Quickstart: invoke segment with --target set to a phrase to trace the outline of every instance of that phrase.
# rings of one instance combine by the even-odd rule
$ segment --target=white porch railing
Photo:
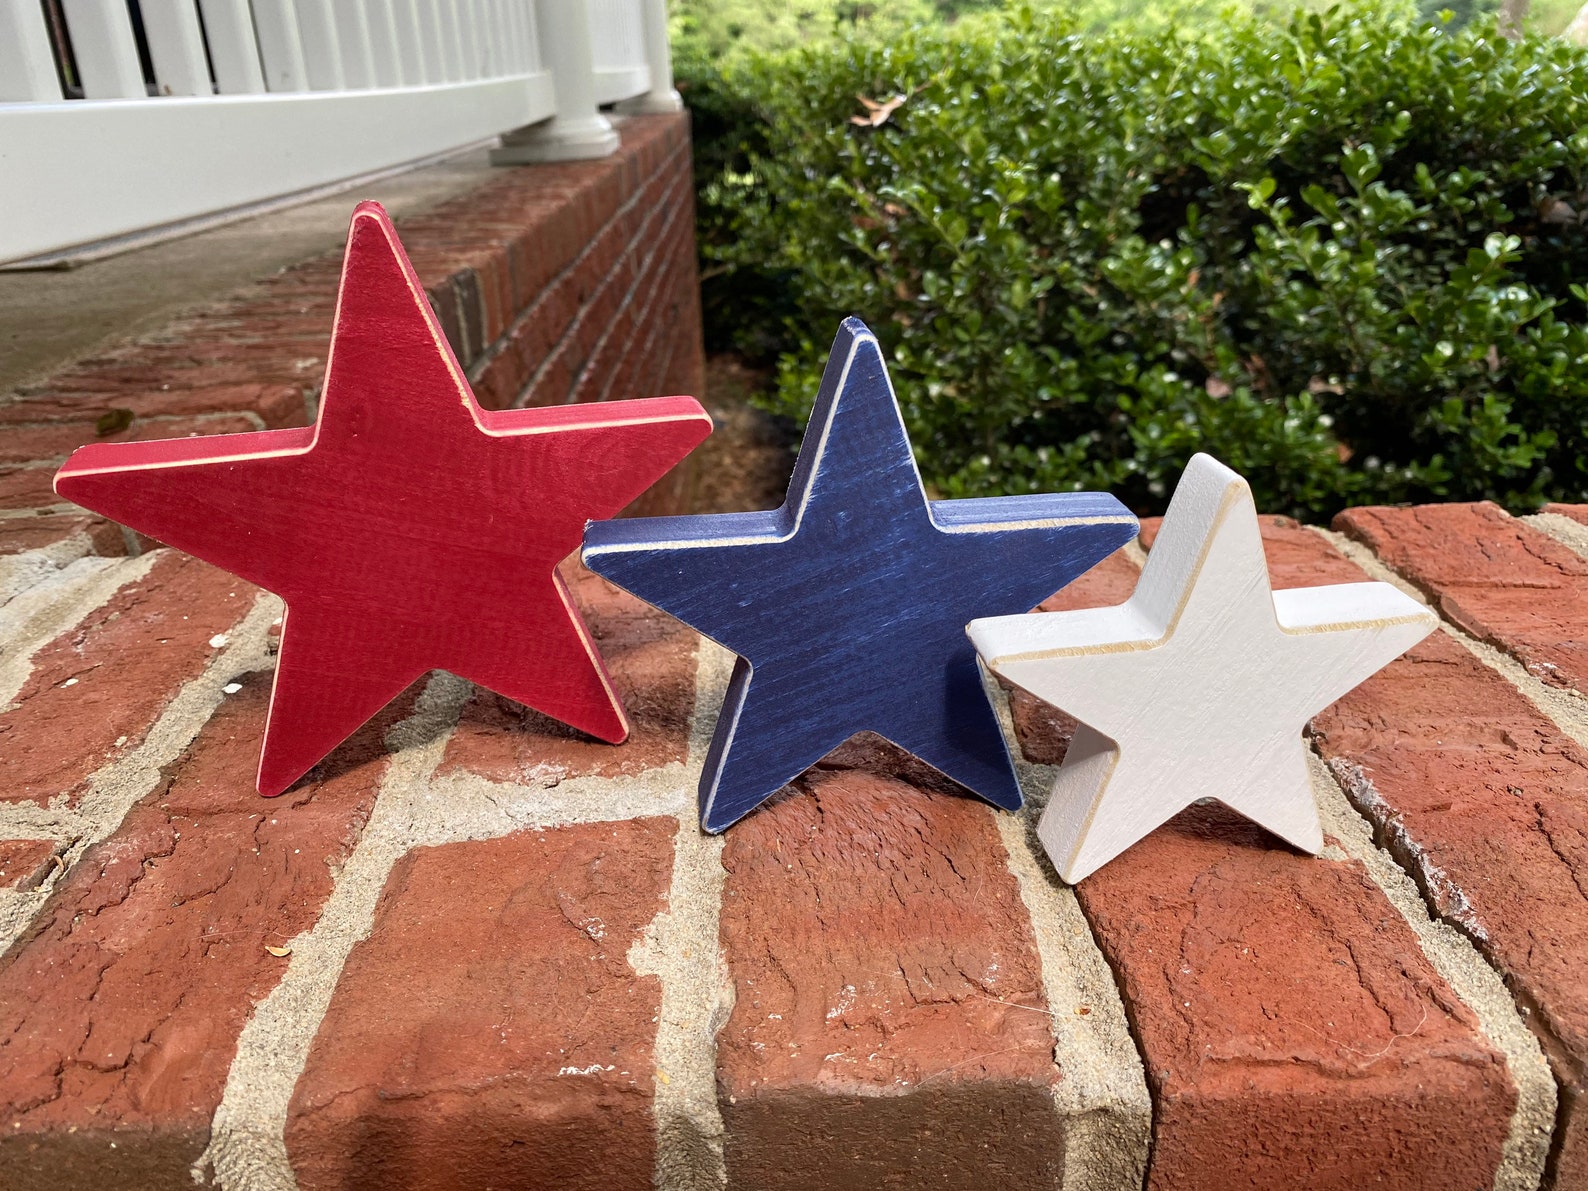
[[[632,110],[677,110],[668,58],[663,0],[0,0],[0,264],[34,258],[324,187],[506,134],[493,159],[503,164],[597,156],[614,150],[618,140],[597,106],[625,101]]]

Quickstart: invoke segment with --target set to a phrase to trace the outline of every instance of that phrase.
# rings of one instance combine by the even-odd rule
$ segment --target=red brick
[[[84,361],[37,384],[23,387],[17,391],[28,395],[44,397],[103,395],[107,405],[115,404],[111,398],[120,394],[159,391],[163,385],[186,389],[244,386],[261,383],[257,368],[237,363],[197,362],[190,344],[141,343],[135,347],[136,358],[115,357]]]
[[[1154,1097],[1154,1142],[1147,1184],[1149,1191],[1218,1191],[1234,1187],[1443,1189],[1491,1185],[1517,1097],[1502,1058],[1480,1034],[1475,1019],[1424,958],[1412,931],[1357,863],[1299,856],[1222,808],[1201,806],[1186,811],[1076,887],[1097,939],[1120,983]]]
[[[305,413],[302,386],[277,383],[191,388],[163,387],[153,391],[131,389],[108,400],[103,394],[42,396],[22,400],[0,407],[0,424],[33,423],[64,421],[85,425],[114,410],[123,408],[137,417],[182,417],[226,413],[256,413],[266,428],[302,425]],[[94,433],[87,441],[96,441],[100,437]]]
[[[1437,632],[1315,719],[1312,736],[1321,754],[1333,763],[1353,801],[1406,870],[1417,878],[1433,910],[1465,931],[1506,980],[1540,1040],[1562,1089],[1552,1186],[1588,1186],[1588,909],[1582,891],[1588,887],[1588,753],[1569,740],[1510,684],[1445,634]],[[1361,581],[1365,576],[1316,535],[1277,520],[1264,534],[1276,588],[1304,583]]]
[[[1354,803],[1421,886],[1434,911],[1464,930],[1506,980],[1543,1045],[1562,1091],[1553,1162],[1557,1187],[1588,1185],[1588,899],[1588,847],[1588,753],[1567,738],[1508,682],[1443,633],[1436,633],[1314,720],[1314,742],[1342,778]],[[1316,537],[1314,550],[1334,554]]]
[[[1464,930],[1506,979],[1540,1038],[1562,1090],[1558,1187],[1588,1186],[1588,897],[1588,753],[1567,739],[1509,684],[1446,635],[1438,633],[1347,696],[1314,722],[1317,745],[1346,780],[1347,790],[1406,869],[1416,875],[1435,911]]]
[[[523,403],[527,406],[545,406],[566,404],[569,399],[575,375],[574,362],[561,344],[535,376],[526,390]]]
[[[0,463],[17,463],[65,457],[78,447],[90,442],[124,442],[253,431],[261,427],[244,415],[228,414],[210,416],[161,419],[136,418],[125,431],[110,435],[97,435],[93,419],[81,422],[8,427],[0,435]]]
[[[53,479],[56,468],[50,464],[39,466],[14,466],[0,467],[0,508],[7,509],[35,508],[63,503],[53,492]]]
[[[525,832],[500,839],[420,849],[398,861],[383,892],[370,936],[351,953],[292,1100],[286,1134],[290,1159],[304,1191],[374,1188],[650,1188],[655,1157],[653,1046],[661,992],[656,978],[636,976],[625,957],[652,919],[666,907],[676,820],[653,818]]]
[[[1540,512],[1563,516],[1588,526],[1588,505],[1578,504],[1549,503],[1544,506]]]
[[[976,800],[916,787],[866,770],[809,771],[794,791],[742,821],[725,838],[721,943],[735,991],[733,1014],[718,1036],[718,1080],[730,1188],[1054,1187],[1061,1177],[1064,1126],[1051,1097],[1058,1072],[1033,936],[990,809]]]
[[[35,888],[55,865],[55,858],[61,846],[52,840],[29,839],[25,840],[0,840],[0,888],[23,889]]]
[[[1367,544],[1384,561],[1431,597],[1445,617],[1474,636],[1510,651],[1536,677],[1552,685],[1588,690],[1588,560],[1512,517],[1492,503],[1432,505],[1406,509],[1372,508],[1346,510],[1336,518],[1336,527]]]
[[[105,519],[84,514],[63,513],[43,515],[0,518],[0,556],[58,545],[80,535],[87,535],[93,553],[110,556],[126,553],[125,540],[119,526]]]
[[[479,691],[463,712],[437,773],[441,775],[462,770],[500,781],[554,785],[567,777],[636,775],[665,764],[685,761],[694,706],[697,634],[685,626],[576,564],[567,564],[563,572],[607,666],[631,722],[631,735],[617,748],[487,691]]]
[[[27,936],[0,963],[0,1183],[16,1191],[84,1186],[190,1187],[188,1168],[203,1150],[241,1030],[258,1002],[275,986],[289,962],[266,951],[312,926],[332,887],[332,867],[346,858],[368,815],[385,761],[380,739],[396,708],[356,736],[293,791],[268,803],[252,788],[271,676],[256,673],[220,708],[161,785],[132,808],[114,836],[89,850],[62,882]]]
[[[230,631],[253,606],[257,589],[187,555],[165,552],[143,579],[128,585],[71,630],[40,648],[33,657],[30,677],[0,719],[0,801],[45,803],[61,795],[75,805],[95,770],[142,743],[150,727],[185,683],[199,675],[214,655],[211,638]]]

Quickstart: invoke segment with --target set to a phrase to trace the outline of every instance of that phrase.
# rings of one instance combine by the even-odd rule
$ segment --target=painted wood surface
[[[848,737],[868,729],[894,742],[998,806],[1018,808],[1021,792],[963,626],[975,615],[1028,610],[1134,537],[1138,523],[1113,497],[1086,493],[928,502],[877,342],[861,322],[850,318],[837,335],[784,505],[776,511],[607,522],[588,527],[584,553],[586,565],[740,655],[700,779],[702,822],[709,832],[727,828]]]
[[[711,421],[694,398],[676,397],[509,411],[484,411],[475,400],[383,209],[365,202],[352,219],[318,420],[313,427],[204,438],[86,446],[75,453],[55,477],[58,494],[280,594],[288,604],[259,776],[261,793],[279,794],[418,677],[435,668],[449,670],[607,741],[624,740],[628,724],[599,655],[555,567],[578,547],[586,520],[615,516],[708,435]]]
[[[1312,717],[1427,635],[1438,623],[1433,612],[1389,584],[1376,582],[1271,591],[1251,489],[1240,476],[1207,455],[1196,455],[1182,477],[1133,597],[1118,607],[975,620],[967,632],[990,670],[1080,720],[1038,828],[1041,840],[1063,879],[1076,883],[1198,799],[1214,798],[1303,850],[1318,852],[1323,839],[1307,769],[1302,729]]]

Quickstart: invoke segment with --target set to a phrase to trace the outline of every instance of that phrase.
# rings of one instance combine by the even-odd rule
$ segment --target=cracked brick
[[[1443,616],[1467,632],[1514,655],[1534,677],[1554,686],[1588,692],[1588,639],[1582,628],[1588,621],[1588,560],[1489,502],[1396,508],[1348,509],[1336,518],[1335,527],[1366,544],[1385,562],[1429,596]]]
[[[0,1183],[20,1191],[78,1185],[180,1186],[205,1145],[238,1037],[255,1004],[272,990],[288,961],[266,951],[312,926],[331,887],[331,866],[347,855],[360,834],[386,761],[381,735],[412,699],[401,699],[278,800],[263,800],[252,787],[271,675],[252,674],[220,708],[160,785],[132,807],[116,834],[87,850],[52,893],[41,915],[0,963]]]
[[[258,590],[245,582],[185,555],[165,551],[142,578],[125,586],[73,628],[37,650],[31,660],[31,672],[9,705],[0,711],[0,802],[48,803],[59,797],[75,806],[98,768],[138,747],[163,710],[187,682],[200,675],[221,647],[210,643],[230,632],[252,607]]]
[[[655,1155],[653,1046],[660,1003],[660,981],[634,973],[628,955],[667,903],[676,819],[649,818],[528,831],[497,839],[420,848],[397,862],[382,893],[371,934],[350,955],[291,1102],[286,1137],[294,1172],[305,1191],[404,1188],[454,1191],[521,1186],[585,1189],[650,1189]]]
[[[725,841],[721,941],[735,993],[732,1014],[718,1036],[718,1081],[730,1189],[1012,1186],[1057,1186],[1062,1175],[1064,1124],[1052,1097],[1060,1079],[1034,938],[989,806],[941,787],[926,789],[868,767],[814,769],[792,789],[736,825]]]

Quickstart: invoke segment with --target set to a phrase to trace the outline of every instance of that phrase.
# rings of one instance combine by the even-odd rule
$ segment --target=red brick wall
[[[700,395],[702,367],[688,128],[684,117],[632,117],[623,123],[621,151],[602,161],[506,169],[481,187],[399,223],[399,232],[481,404],[493,408],[676,394]],[[54,469],[74,447],[89,441],[121,441],[296,426],[312,417],[333,316],[340,252],[302,263],[132,342],[72,365],[0,402],[0,555],[47,549],[53,557],[126,552],[120,528],[57,501],[49,486]],[[682,506],[691,472],[686,466],[646,498],[646,511]]]

